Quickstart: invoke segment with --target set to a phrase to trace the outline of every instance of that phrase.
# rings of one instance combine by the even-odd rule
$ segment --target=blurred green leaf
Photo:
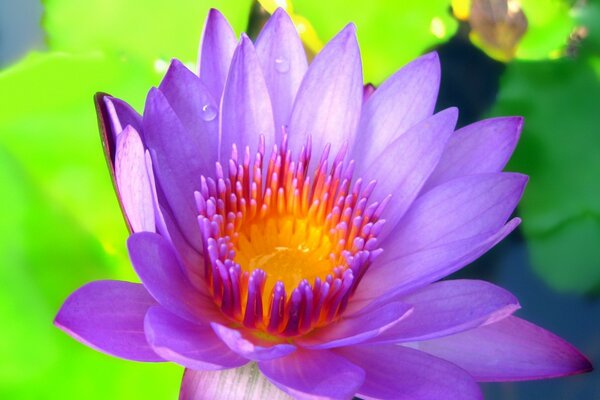
[[[212,6],[220,9],[238,33],[246,29],[252,0],[131,0],[127,1],[117,0],[44,0],[46,14],[43,23],[48,35],[49,49],[54,50],[77,52],[86,52],[93,49],[97,49],[124,56],[136,55],[151,61],[177,58],[185,62],[195,62],[202,29],[208,11]]]
[[[363,2],[350,2],[342,0],[321,1],[313,0],[295,0],[293,3],[295,12],[307,18],[314,27],[322,40],[327,41],[351,21],[356,23],[363,61],[363,65],[366,81],[378,84],[402,66],[452,36],[457,28],[457,21],[450,15],[449,0],[417,1],[401,1],[391,2],[383,0],[374,0],[369,2],[367,8]]]
[[[563,0],[521,0],[521,5],[528,21],[528,28],[517,49],[516,57],[520,59],[537,60],[559,57],[563,53],[567,46],[570,34],[573,30],[575,26],[575,20],[570,9],[571,2]]]
[[[523,217],[523,230],[528,240],[534,266],[545,280],[557,289],[587,292],[600,283],[600,247],[594,239],[599,237],[600,211],[600,186],[597,181],[600,174],[600,136],[597,131],[600,124],[600,113],[598,107],[600,96],[600,58],[584,55],[580,58],[540,62],[514,62],[509,65],[502,81],[497,105],[492,113],[499,115],[521,114],[525,116],[525,125],[521,140],[509,169],[523,172],[531,176],[530,182],[520,206],[520,211]]]
[[[145,64],[115,60],[100,54],[73,56],[62,53],[33,54],[12,68],[0,73],[0,91],[3,95],[0,106],[3,111],[0,117],[0,143],[7,148],[23,166],[34,182],[52,202],[60,205],[74,217],[84,230],[93,234],[102,244],[108,253],[115,255],[115,264],[127,264],[124,245],[127,234],[106,167],[97,131],[96,117],[92,99],[94,91],[101,90],[132,100],[139,107],[148,88],[158,81],[158,76]]]
[[[119,360],[96,352],[77,342],[52,325],[52,319],[66,295],[84,283],[95,279],[117,277],[122,274],[115,273],[98,240],[83,228],[59,205],[36,188],[35,180],[28,175],[23,166],[4,146],[0,145],[0,185],[10,190],[3,190],[3,205],[0,209],[0,279],[2,286],[0,293],[0,314],[5,323],[0,331],[0,398],[15,399],[50,398],[69,399],[97,397],[119,399],[176,398],[182,369],[172,365],[147,365]]]

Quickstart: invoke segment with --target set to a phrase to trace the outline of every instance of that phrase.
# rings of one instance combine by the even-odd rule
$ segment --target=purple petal
[[[469,125],[458,130],[451,136],[445,151],[437,167],[430,177],[423,190],[424,192],[440,184],[460,176],[498,172],[502,170],[513,152],[518,140],[523,123],[523,117],[504,117],[483,120]]]
[[[381,244],[385,252],[378,261],[382,265],[393,261],[399,258],[424,249],[438,246],[449,242],[468,238],[479,234],[495,232],[503,226],[516,207],[523,193],[528,178],[523,175],[511,173],[492,173],[494,174],[474,175],[458,178],[436,187],[418,198],[411,207],[391,236]]]
[[[140,232],[145,231],[152,232],[156,230],[154,205],[152,191],[146,167],[144,146],[137,131],[128,124],[123,131],[118,135],[115,164],[115,173],[119,197],[124,209],[127,220],[133,232]]]
[[[410,314],[413,308],[409,305],[397,302],[393,302],[384,305],[380,308],[368,313],[354,315],[342,319],[315,331],[305,337],[299,338],[296,342],[303,347],[313,349],[325,349],[351,345],[363,342],[377,337],[387,330],[397,325],[399,321],[405,320]]]
[[[113,356],[136,361],[151,362],[165,361],[152,350],[147,341],[144,332],[143,322],[147,309],[157,303],[141,284],[117,281],[96,281],[84,285],[69,296],[60,309],[54,321],[55,325],[79,341],[97,350]]]
[[[211,299],[193,287],[185,275],[169,242],[158,234],[144,232],[131,235],[127,242],[130,258],[136,272],[152,296],[164,307],[180,317],[193,321],[220,321],[224,319]]]
[[[149,309],[144,320],[144,328],[147,340],[157,354],[165,359],[193,369],[204,370],[217,370],[238,367],[245,364],[249,361],[232,352],[214,333],[209,325],[199,325],[180,318],[158,305]]]
[[[165,97],[159,89],[153,88],[147,97],[143,120],[146,144],[150,150],[154,168],[158,180],[173,213],[178,225],[189,242],[200,252],[201,246],[200,236],[196,218],[197,214],[194,196],[194,192],[200,189],[200,175],[210,173],[215,167],[202,157],[203,139],[185,128]]]
[[[186,369],[183,376],[179,399],[184,400],[244,399],[290,400],[291,398],[278,389],[263,376],[255,363],[249,363],[244,366],[239,368],[219,371],[197,371]]]
[[[374,307],[397,298],[400,295],[425,286],[442,278],[472,262],[494,246],[519,225],[521,219],[515,218],[496,232],[480,234],[470,238],[452,241],[398,258],[392,262],[382,265],[373,265],[364,276],[349,304],[347,312],[351,313],[361,309],[369,304],[369,308]]]
[[[179,61],[174,59],[159,87],[189,135],[195,137],[197,142],[201,143],[201,147],[196,149],[209,167],[212,167],[217,160],[218,144],[218,121],[217,114],[219,106],[218,99],[214,99],[207,88],[196,75],[189,70]]]
[[[295,27],[287,13],[279,7],[267,22],[256,40],[256,52],[260,61],[272,103],[276,133],[280,132],[282,127],[288,125],[291,111],[297,91],[307,69],[306,54]]]
[[[376,90],[376,88],[373,84],[367,83],[369,84],[365,84],[363,88],[363,104],[373,95]]]
[[[513,316],[510,316],[500,321],[455,335],[414,344],[421,350],[450,361],[464,369],[478,381],[514,381],[551,378],[592,371],[591,363],[574,347],[559,337],[531,323]]]
[[[234,32],[225,17],[217,9],[211,9],[207,17],[200,45],[198,65],[199,71],[199,77],[209,90],[214,100],[219,101],[222,95],[230,65],[237,41]]]
[[[456,108],[451,108],[438,113],[416,125],[392,143],[387,143],[386,148],[372,163],[365,165],[363,171],[358,171],[360,176],[378,181],[371,198],[381,201],[391,193],[392,198],[385,215],[386,223],[380,238],[384,238],[395,226],[418,194],[421,188],[437,164],[443,152],[446,142],[454,128],[458,114]]]
[[[434,283],[416,292],[401,298],[402,302],[414,306],[413,312],[400,323],[393,326],[377,337],[368,341],[370,343],[397,343],[411,341],[420,341],[445,336],[495,322],[511,314],[519,308],[518,300],[509,292],[488,282],[472,280],[451,280]]]
[[[247,36],[243,35],[241,40],[234,54],[225,86],[221,107],[220,122],[220,160],[225,161],[231,158],[233,144],[237,145],[238,151],[242,151],[245,146],[250,145],[254,146],[258,141],[259,135],[264,135],[268,150],[275,142],[275,135],[273,111],[267,87],[255,49],[251,41]]]
[[[387,147],[405,132],[419,122],[431,116],[434,110],[440,83],[440,66],[439,59],[436,53],[429,53],[415,60],[405,66],[389,78],[372,94],[364,105],[358,130],[359,134],[353,153],[353,158],[361,165],[369,165],[374,162]]]
[[[365,371],[348,361],[344,358],[329,351],[315,351],[298,349],[297,351],[285,357],[267,361],[262,361],[258,363],[260,371],[274,384],[282,390],[297,399],[321,399],[325,398],[340,399],[351,398],[362,384],[365,376]]]
[[[362,68],[359,49],[354,25],[350,24],[330,41],[311,63],[298,91],[292,111],[289,127],[289,140],[291,149],[299,149],[305,144],[307,135],[311,135],[313,147],[319,155],[325,145],[330,143],[334,154],[346,144],[351,145],[355,137],[361,110],[363,93]]]
[[[483,398],[478,385],[465,371],[448,362],[419,351],[396,345],[381,345],[377,346],[360,346],[337,349],[336,352],[367,371],[364,383],[359,390],[359,396],[365,396],[369,398],[407,400],[454,399],[466,400]]]
[[[231,350],[245,358],[257,361],[268,360],[285,356],[295,351],[296,347],[290,344],[273,344],[270,346],[261,346],[254,343],[250,340],[244,338],[239,330],[227,328],[226,326],[212,322],[211,326],[216,334]]]
[[[105,96],[103,100],[106,106],[112,132],[115,136],[124,130],[127,125],[132,126],[141,136],[142,121],[142,117],[126,102],[120,99],[109,96]]]

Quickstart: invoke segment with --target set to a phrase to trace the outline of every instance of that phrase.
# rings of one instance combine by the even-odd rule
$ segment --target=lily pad
[[[533,265],[542,277],[555,288],[565,291],[587,292],[600,285],[600,247],[597,240],[600,235],[600,146],[598,100],[600,96],[600,57],[582,54],[579,58],[537,62],[514,62],[509,65],[502,80],[498,101],[493,113],[497,115],[521,114],[526,118],[521,140],[509,168],[530,175],[531,179],[519,208],[524,221],[522,226],[530,248]]]
[[[252,2],[248,0],[130,0],[126,1],[118,0],[43,0],[46,11],[43,25],[47,32],[49,49],[72,52],[85,52],[96,49],[101,50],[124,57],[135,55],[147,60],[160,60],[167,61],[174,57],[186,62],[195,62],[204,21],[210,8],[215,7],[219,8],[238,32],[243,31],[246,27]]]
[[[367,7],[363,2],[350,2],[342,0],[321,1],[313,0],[294,0],[293,4],[295,13],[307,18],[323,41],[328,41],[351,20],[356,24],[363,61],[365,80],[377,84],[408,62],[451,37],[456,31],[458,24],[450,13],[449,0],[415,1],[396,1],[374,0],[369,2]]]

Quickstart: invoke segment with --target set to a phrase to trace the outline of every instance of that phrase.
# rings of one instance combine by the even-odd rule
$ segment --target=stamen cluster
[[[360,178],[352,184],[354,162],[344,162],[344,150],[338,154],[329,169],[329,145],[324,151],[314,170],[313,179],[309,176],[311,153],[310,140],[303,146],[297,159],[293,160],[285,134],[280,146],[274,145],[264,170],[265,139],[260,139],[257,152],[252,163],[248,146],[241,155],[234,144],[227,170],[217,162],[215,178],[201,176],[201,190],[195,193],[205,258],[205,276],[214,300],[224,313],[248,328],[261,330],[273,335],[289,337],[305,333],[316,327],[328,324],[343,313],[348,300],[368,267],[381,251],[376,238],[385,223],[380,217],[389,197],[380,203],[367,201],[377,182],[372,181],[365,185]]]

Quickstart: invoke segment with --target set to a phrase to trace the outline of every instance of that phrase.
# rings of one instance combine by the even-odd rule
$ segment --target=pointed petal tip
[[[208,12],[207,19],[207,21],[223,20],[227,21],[226,17],[225,17],[221,11],[216,8],[210,8]]]

